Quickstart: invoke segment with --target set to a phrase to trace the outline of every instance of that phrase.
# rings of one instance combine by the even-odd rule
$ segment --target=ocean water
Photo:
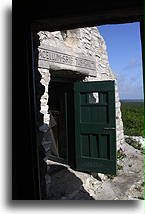
[[[144,99],[122,99],[119,101],[124,102],[144,102]]]

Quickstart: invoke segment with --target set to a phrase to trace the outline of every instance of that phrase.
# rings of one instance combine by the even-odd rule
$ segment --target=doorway
[[[73,81],[68,80],[70,81],[63,79],[65,78],[53,78],[50,82],[48,92],[49,90],[49,99],[48,103],[49,107],[49,110],[51,117],[50,123],[52,123],[51,131],[52,135],[52,147],[51,151],[50,160],[52,160],[63,163],[64,164],[69,164],[72,162],[69,157],[71,157],[69,154],[74,152],[73,140],[74,136],[74,122],[73,93]]]
[[[116,145],[115,108],[115,90],[114,81],[102,81],[84,82],[76,80],[72,81],[65,80],[61,78],[52,78],[49,85],[49,109],[51,117],[50,123],[50,127],[52,135],[52,143],[51,154],[49,158],[50,160],[69,165],[72,168],[79,171],[96,172],[116,174]]]

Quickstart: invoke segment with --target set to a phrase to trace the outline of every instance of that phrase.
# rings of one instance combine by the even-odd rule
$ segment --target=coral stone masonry
[[[45,123],[40,125],[40,130],[47,131],[47,124],[49,128],[50,119],[49,108],[48,104],[49,94],[48,88],[51,78],[50,71],[52,73],[57,71],[62,77],[68,76],[78,76],[82,75],[82,81],[96,81],[111,80],[115,80],[115,92],[116,114],[116,130],[117,148],[120,148],[120,145],[124,142],[123,123],[122,123],[120,107],[119,96],[118,90],[116,82],[116,78],[109,65],[108,57],[105,42],[103,38],[96,27],[89,27],[85,28],[81,28],[70,30],[59,31],[51,32],[45,31],[41,31],[38,33],[40,42],[40,46],[38,48],[39,52],[38,65],[38,70],[42,76],[41,83],[44,87],[44,93],[41,97],[40,104],[41,108],[40,111],[43,115],[43,122]]]

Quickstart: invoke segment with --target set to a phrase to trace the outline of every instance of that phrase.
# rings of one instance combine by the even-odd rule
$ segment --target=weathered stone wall
[[[70,72],[71,71],[76,74],[81,74],[85,77],[83,81],[92,81],[115,80],[116,83],[116,78],[109,65],[105,42],[103,38],[96,27],[89,27],[85,28],[82,28],[71,30],[51,32],[46,31],[42,31],[38,33],[40,41],[40,45],[38,48],[39,52],[38,69],[42,76],[41,83],[45,87],[44,92],[40,100],[41,104],[41,108],[40,112],[44,115],[44,123],[39,129],[45,133],[49,125],[50,116],[48,112],[48,97],[49,99],[48,91],[48,87],[50,79],[50,70],[58,70],[63,75],[63,70]],[[116,125],[117,133],[116,131],[117,143],[117,147],[118,149],[124,140],[123,127],[120,108],[119,95],[117,85],[115,85],[116,112]]]
[[[40,48],[44,49],[49,50],[55,50],[62,53],[66,53],[72,55],[70,56],[78,55],[81,57],[89,59],[94,60],[95,64],[95,69],[91,70],[87,69],[87,71],[84,71],[86,66],[85,65],[81,71],[79,71],[79,67],[75,67],[75,66],[70,67],[69,64],[59,63],[59,65],[53,63],[55,62],[51,60],[49,60],[45,63],[41,61],[41,54],[42,50],[40,49],[39,50],[40,54],[39,67],[50,68],[54,70],[66,69],[80,72],[80,73],[96,77],[99,79],[102,78],[102,79],[106,79],[110,78],[113,79],[115,78],[109,66],[108,57],[106,50],[106,47],[105,42],[103,38],[100,34],[96,27],[90,27],[92,28],[87,27],[89,28],[81,28],[73,30],[51,32],[45,32],[43,31],[39,32],[40,42]],[[45,55],[45,60],[49,59],[48,53],[44,53]]]

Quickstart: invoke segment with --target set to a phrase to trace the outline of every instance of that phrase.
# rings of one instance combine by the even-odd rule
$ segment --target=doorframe
[[[61,160],[63,159],[62,158],[53,156],[49,156],[51,157],[47,160],[50,160],[55,161],[59,163],[66,164],[67,166],[68,162],[68,116],[67,118],[68,112],[68,105],[67,101],[68,101],[66,97],[65,99],[65,113],[64,117],[65,115],[65,121],[66,119],[65,124],[66,122],[65,126],[66,130],[65,129],[65,134],[67,139],[65,140],[67,141],[66,144],[67,150],[66,159]],[[68,82],[68,80],[62,77],[55,77],[55,74],[53,78],[51,74],[51,78],[49,84],[48,88],[49,87],[50,87],[51,82],[52,84],[54,83],[58,83],[60,84],[60,88],[64,83],[70,83],[72,82]],[[48,96],[50,97],[51,95],[49,90],[51,89],[48,89]],[[48,107],[50,108],[49,104]],[[54,95],[55,97],[55,94]],[[61,142],[60,143],[61,145]]]
[[[76,169],[75,149],[75,131],[74,127],[75,125],[74,108],[70,108],[71,110],[71,114],[69,114],[68,104],[69,105],[74,107],[74,83],[76,82],[80,82],[87,76],[85,75],[81,75],[81,74],[74,77],[75,76],[66,77],[63,75],[61,75],[61,69],[60,71],[60,75],[59,77],[54,74],[53,78],[51,73],[51,79],[50,81],[54,82],[58,82],[64,84],[62,83],[72,84],[72,87],[71,85],[69,91],[71,96],[67,97],[67,101],[69,102],[69,104],[67,103],[67,135],[68,145],[67,151],[68,155],[67,159],[67,163],[63,162],[60,161],[59,158],[57,158],[51,159],[59,163],[61,163],[65,164],[69,166],[73,169]],[[49,89],[48,91],[48,96],[49,94]]]
[[[136,5],[131,5],[133,1],[126,1],[121,3],[113,9],[109,8],[110,2],[106,5],[106,9],[103,9],[97,5],[97,7],[93,7],[93,3],[89,9],[82,10],[83,8],[79,11],[73,8],[71,11],[67,9],[60,10],[55,8],[55,12],[46,10],[50,5],[47,8],[44,3],[44,8],[40,7],[34,9],[33,6],[37,3],[31,4],[27,2],[22,6],[23,2],[15,1],[13,4],[13,41],[16,45],[13,52],[13,102],[13,115],[17,116],[23,113],[22,117],[23,125],[25,122],[25,128],[23,131],[19,125],[19,118],[15,116],[15,121],[13,121],[13,143],[12,147],[13,157],[13,177],[12,190],[13,188],[12,197],[14,199],[41,199],[45,198],[44,190],[41,194],[40,177],[40,168],[38,163],[40,158],[37,143],[39,140],[38,131],[36,125],[36,116],[38,112],[36,94],[38,99],[42,88],[40,85],[40,77],[38,73],[35,83],[35,74],[36,70],[34,56],[37,62],[38,56],[37,46],[35,46],[34,37],[38,39],[37,30],[45,30],[52,31],[61,30],[105,24],[117,24],[137,21],[143,23],[143,2],[136,1]],[[23,145],[23,152],[21,152],[20,140],[17,133],[23,137],[21,140],[21,145]],[[20,88],[22,88],[21,92],[22,96],[17,99],[17,94]],[[39,121],[42,121],[42,116],[39,114]],[[21,107],[19,110],[17,107],[21,102]],[[19,77],[20,73],[22,82],[19,81]],[[143,63],[143,75],[144,73],[144,61]],[[37,95],[37,91],[38,87],[40,91]],[[37,45],[40,43],[37,39]],[[142,46],[143,44],[143,35],[142,38]],[[27,179],[25,177],[27,171]],[[36,88],[36,82],[38,83]],[[45,166],[43,170],[46,170]],[[20,159],[21,161],[21,167],[20,164]]]

